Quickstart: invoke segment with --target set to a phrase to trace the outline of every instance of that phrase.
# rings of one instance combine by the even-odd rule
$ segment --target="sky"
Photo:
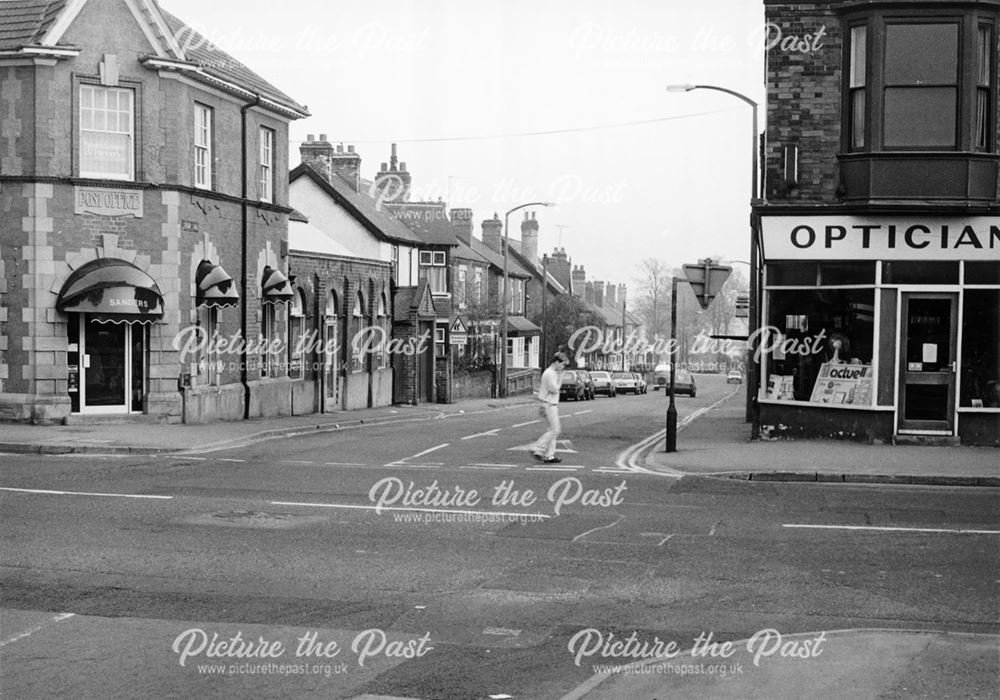
[[[726,87],[763,103],[765,32],[760,0],[493,0],[382,0],[378,3],[319,0],[217,0],[160,0],[161,5],[300,103],[307,105],[312,117],[291,123],[290,162],[299,163],[298,148],[308,134],[326,134],[329,142],[355,146],[362,159],[362,177],[373,178],[394,142],[413,179],[413,199],[446,201],[450,207],[472,207],[478,236],[481,221],[530,201],[554,201],[555,207],[533,209],[539,222],[539,255],[562,246],[574,264],[583,266],[588,279],[635,285],[644,258],[659,258],[674,267],[709,256],[748,260],[752,137],[750,106],[735,98],[715,91],[667,92],[667,84],[705,84]],[[519,238],[522,210],[511,215],[511,238]]]

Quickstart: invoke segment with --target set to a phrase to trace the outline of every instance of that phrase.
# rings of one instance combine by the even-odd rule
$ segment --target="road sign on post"
[[[749,318],[749,294],[738,294],[735,301],[735,318]]]
[[[711,258],[699,260],[698,264],[683,264],[685,275],[695,295],[698,299],[702,309],[707,309],[719,292],[731,272],[731,267],[715,264]]]

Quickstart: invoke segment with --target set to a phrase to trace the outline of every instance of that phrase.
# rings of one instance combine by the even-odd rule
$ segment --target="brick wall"
[[[815,36],[821,31],[825,33],[816,43],[817,49],[806,51],[783,48],[781,41],[767,51],[767,125],[765,159],[765,189],[770,203],[824,203],[837,201],[838,169],[836,155],[840,150],[841,124],[842,31],[839,18],[829,10],[827,2],[821,5],[791,3],[766,6],[766,21],[779,29],[781,38]],[[798,187],[790,189],[784,183],[782,154],[784,146],[799,146],[799,168]],[[772,30],[771,38],[778,37],[777,30]]]

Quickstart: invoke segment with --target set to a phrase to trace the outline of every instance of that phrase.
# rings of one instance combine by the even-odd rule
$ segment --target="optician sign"
[[[870,260],[874,259],[897,260],[997,260],[1000,255],[1000,217],[903,217],[815,216],[761,216],[761,227],[764,258],[768,260]]]

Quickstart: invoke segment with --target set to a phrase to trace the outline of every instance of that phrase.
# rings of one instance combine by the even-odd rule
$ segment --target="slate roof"
[[[458,242],[457,236],[446,215],[444,205],[412,203],[393,203],[384,205],[387,211],[416,234],[425,244],[434,245],[456,246]]]
[[[258,94],[277,104],[302,116],[308,115],[308,110],[238,60],[223,51],[178,18],[165,11],[154,1],[155,5],[190,63],[197,65],[204,74]],[[52,26],[67,7],[67,0],[0,0],[0,51],[14,51],[27,46],[38,46]],[[196,80],[199,76],[193,73]]]
[[[410,245],[418,245],[423,242],[419,236],[396,218],[377,208],[375,200],[362,193],[357,192],[345,181],[338,177],[334,177],[328,180],[307,163],[302,163],[290,172],[290,183],[303,176],[307,177],[318,186],[378,238],[388,241]]]
[[[3,0],[0,4],[0,50],[16,49],[37,44],[52,25],[66,4],[66,0]]]
[[[473,251],[486,260],[500,272],[503,268],[503,256],[480,240],[473,237],[471,241]],[[512,254],[508,259],[508,275],[511,276],[528,278],[532,277],[532,273],[521,265]],[[511,252],[513,253],[513,246],[511,246]]]
[[[308,110],[241,62],[223,51],[178,18],[165,11],[161,6],[160,10],[170,29],[181,45],[188,60],[200,66],[203,72],[248,89],[295,111],[308,114]]]

